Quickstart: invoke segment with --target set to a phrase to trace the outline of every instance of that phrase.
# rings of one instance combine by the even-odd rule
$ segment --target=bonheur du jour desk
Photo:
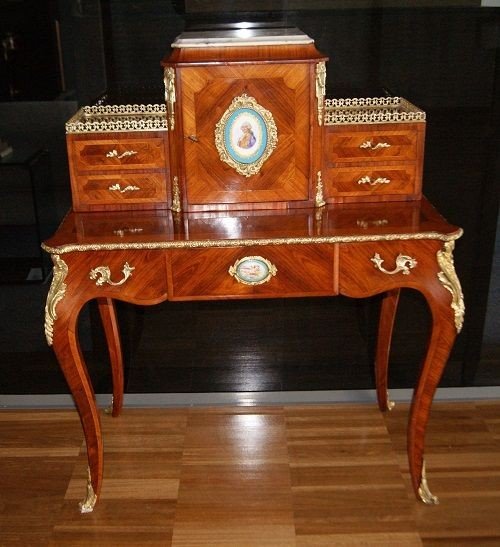
[[[103,477],[103,445],[99,415],[93,389],[79,345],[77,323],[80,310],[90,299],[97,299],[109,349],[113,381],[112,416],[119,416],[123,398],[122,357],[114,299],[142,305],[152,305],[167,300],[176,301],[222,299],[304,297],[343,295],[357,299],[383,293],[375,367],[378,404],[382,412],[391,408],[387,390],[388,357],[393,325],[400,289],[409,288],[422,292],[433,319],[427,352],[416,384],[408,422],[408,454],[411,479],[416,496],[426,503],[438,502],[427,486],[424,458],[424,437],[432,400],[453,343],[462,325],[464,313],[463,295],[455,272],[452,254],[455,240],[461,236],[462,230],[447,223],[426,199],[394,203],[338,204],[312,208],[266,211],[176,213],[170,210],[113,212],[69,213],[55,235],[43,245],[54,262],[54,274],[46,305],[45,330],[48,342],[53,347],[74,399],[82,422],[88,452],[89,474],[87,494],[80,506],[82,512],[91,512],[100,494]]]

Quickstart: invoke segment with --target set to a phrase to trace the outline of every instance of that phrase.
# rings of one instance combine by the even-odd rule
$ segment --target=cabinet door
[[[305,63],[274,64],[241,64],[220,66],[187,67],[179,69],[182,112],[183,152],[185,184],[188,206],[218,205],[222,208],[232,204],[272,203],[309,200],[310,159],[310,110],[311,104],[310,65]],[[269,115],[275,127],[275,136],[259,133],[250,146],[268,155],[255,172],[250,173],[245,158],[247,144],[240,140],[244,132],[245,112],[250,112],[249,125],[257,125]],[[240,164],[241,169],[222,158],[220,143],[225,137],[224,146],[233,147],[232,160]],[[245,100],[254,101],[258,115],[252,114],[252,108],[238,110],[235,104],[245,104]]]

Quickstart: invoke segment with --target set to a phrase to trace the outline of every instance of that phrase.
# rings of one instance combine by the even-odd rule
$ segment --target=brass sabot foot
[[[105,408],[104,409],[104,413],[111,415],[112,415],[114,407],[114,398],[112,395],[111,400],[111,402],[109,406]]]
[[[421,500],[426,504],[431,505],[435,505],[439,504],[439,499],[430,492],[427,482],[426,475],[425,462],[424,460],[422,468],[422,473],[420,485],[418,489],[418,493]]]
[[[91,481],[90,469],[88,468],[87,490],[86,497],[83,501],[79,502],[80,513],[89,513],[93,511],[95,504],[97,500],[97,497],[93,489]]]
[[[390,400],[389,396],[389,392],[387,390],[386,399],[386,406],[388,411],[392,411],[394,408],[396,404],[394,401]]]

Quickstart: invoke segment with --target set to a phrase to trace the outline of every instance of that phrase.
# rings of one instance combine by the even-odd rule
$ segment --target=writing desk
[[[72,394],[81,419],[87,447],[89,470],[87,495],[80,505],[81,512],[91,512],[100,494],[103,477],[103,445],[100,422],[93,389],[79,345],[77,323],[80,310],[90,299],[97,299],[109,350],[113,382],[112,416],[119,416],[123,399],[123,368],[118,326],[113,301],[117,299],[136,304],[151,305],[164,301],[321,296],[343,295],[357,299],[383,293],[375,364],[378,404],[382,412],[391,408],[387,390],[388,357],[395,314],[401,287],[419,290],[427,301],[432,318],[432,327],[427,350],[415,388],[408,423],[408,454],[411,479],[416,496],[426,503],[438,503],[427,487],[424,458],[424,438],[432,400],[455,338],[462,325],[464,313],[463,294],[455,272],[452,254],[455,240],[461,236],[462,230],[446,222],[426,199],[417,201],[392,203],[341,204],[306,209],[177,214],[168,210],[115,212],[69,213],[56,233],[42,247],[53,256],[54,272],[45,311],[45,330],[48,343],[53,347]]]

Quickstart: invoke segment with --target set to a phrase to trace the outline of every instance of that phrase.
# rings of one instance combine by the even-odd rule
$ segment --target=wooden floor
[[[86,461],[79,421],[75,411],[0,411],[0,545],[45,546],[232,546],[296,546],[375,545],[380,546],[441,545],[500,545],[500,402],[475,403],[435,403],[428,432],[426,461],[429,486],[442,502],[432,508],[416,501],[410,489],[405,451],[405,431],[408,406],[401,403],[385,417],[372,405],[237,407],[138,410],[126,408],[119,419],[102,414],[105,446],[105,476],[102,498],[92,514],[80,515],[76,504],[85,491]]]

